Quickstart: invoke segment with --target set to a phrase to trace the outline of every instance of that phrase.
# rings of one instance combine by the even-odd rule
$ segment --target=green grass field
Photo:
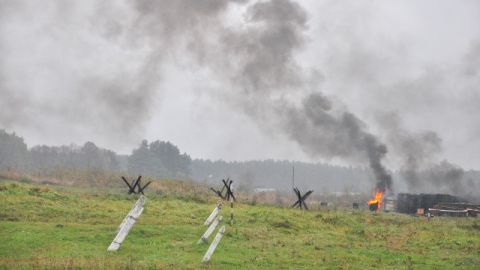
[[[435,218],[429,222],[423,218],[390,213],[371,213],[366,211],[334,210],[303,211],[279,207],[243,204],[236,204],[234,211],[236,222],[233,226],[227,225],[226,233],[209,263],[200,262],[208,246],[195,244],[206,228],[202,224],[215,205],[215,199],[181,198],[171,195],[149,194],[144,212],[131,231],[118,252],[106,252],[107,248],[115,236],[115,230],[133,205],[136,199],[133,195],[128,196],[117,192],[93,191],[80,189],[0,181],[0,269],[480,269],[480,219],[468,218]]]

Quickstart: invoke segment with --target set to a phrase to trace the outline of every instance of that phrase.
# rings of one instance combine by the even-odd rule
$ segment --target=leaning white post
[[[219,230],[214,239],[212,243],[209,247],[203,258],[202,262],[206,262],[210,260],[210,258],[213,254],[223,235],[225,231],[225,226],[222,226]]]
[[[220,210],[221,210],[221,204],[217,204],[217,206],[215,208],[209,216],[204,223],[205,226],[209,226],[213,221],[217,215],[218,215]]]
[[[220,214],[210,225],[208,228],[197,243],[197,244],[201,244],[203,242],[207,243],[207,240],[212,233],[223,218]]]
[[[142,213],[144,209],[143,206],[145,202],[146,198],[142,195],[137,201],[133,208],[130,211],[127,215],[122,222],[120,226],[117,230],[118,232],[116,236],[111,244],[108,248],[107,250],[110,251],[117,251],[120,246],[128,234],[129,230],[132,228],[136,221]]]
[[[122,222],[118,227],[116,231],[117,234],[128,220],[130,216],[132,216],[134,211],[139,208],[143,207],[143,206],[145,199],[142,199],[143,195],[136,201],[136,202],[134,206],[129,212],[125,218],[124,218]]]

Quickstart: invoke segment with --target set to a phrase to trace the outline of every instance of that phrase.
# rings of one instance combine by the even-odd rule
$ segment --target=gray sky
[[[391,138],[399,131],[385,118],[393,115],[407,137],[415,138],[426,132],[434,132],[441,140],[441,148],[427,155],[428,163],[444,159],[467,168],[480,168],[480,64],[480,3],[475,1],[301,1],[294,5],[284,0],[252,10],[257,1],[158,1],[153,4],[148,0],[128,1],[0,1],[0,126],[23,135],[29,145],[82,143],[88,140],[122,153],[129,153],[143,138],[169,140],[195,158],[238,160],[271,158],[329,162],[347,164],[360,164],[359,159],[333,153],[312,155],[288,132],[279,131],[277,109],[264,109],[274,100],[286,100],[296,105],[310,91],[319,91],[335,104],[335,110],[351,112],[365,124],[365,130],[379,138],[390,149],[384,160],[389,168],[400,168],[404,157],[402,140]],[[231,89],[246,87],[245,81],[258,82],[249,93]],[[282,30],[283,40],[272,34]],[[246,58],[257,66],[243,65]],[[271,59],[269,47],[279,59]],[[263,65],[259,76],[254,72]],[[280,65],[286,69],[271,69]],[[248,57],[261,58],[261,62]]]

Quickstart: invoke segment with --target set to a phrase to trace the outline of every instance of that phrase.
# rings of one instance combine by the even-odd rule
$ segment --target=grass
[[[209,263],[199,263],[208,246],[195,244],[206,228],[202,224],[214,207],[216,198],[198,198],[190,196],[159,195],[155,192],[149,193],[144,212],[128,235],[118,252],[106,252],[107,248],[115,236],[115,230],[136,200],[135,196],[124,195],[119,192],[94,191],[85,189],[58,187],[8,181],[0,181],[0,269],[334,269],[480,269],[480,219],[468,218],[434,218],[429,222],[421,218],[392,213],[372,213],[364,211],[334,210],[303,211],[279,207],[244,204],[236,204],[234,211],[236,223],[232,226],[227,225],[225,235]],[[225,208],[225,217],[231,209]]]

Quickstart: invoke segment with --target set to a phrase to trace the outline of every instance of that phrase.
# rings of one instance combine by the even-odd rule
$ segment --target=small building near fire
[[[454,196],[446,194],[416,194],[400,193],[397,195],[396,208],[397,212],[408,214],[414,214],[418,213],[418,209],[423,209],[425,215],[429,210],[427,209],[434,209],[437,205],[453,203],[466,203],[466,201]]]

